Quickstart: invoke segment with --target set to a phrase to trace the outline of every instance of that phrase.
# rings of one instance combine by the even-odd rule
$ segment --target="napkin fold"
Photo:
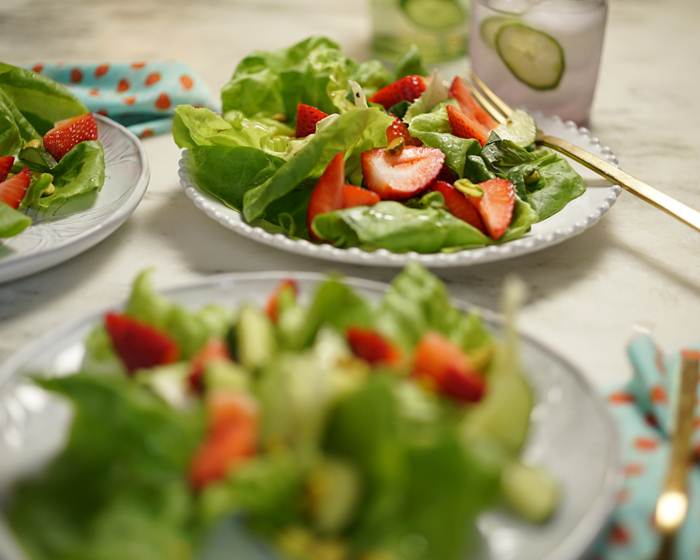
[[[621,440],[624,475],[624,483],[618,495],[618,505],[612,517],[608,532],[595,549],[592,559],[611,560],[654,560],[660,543],[660,535],[654,526],[653,513],[668,470],[670,450],[669,434],[673,432],[676,400],[681,379],[681,352],[663,355],[648,333],[639,333],[630,343],[627,350],[633,369],[633,377],[623,389],[609,393],[607,399],[612,413],[617,423]],[[686,522],[676,538],[675,560],[700,559],[700,405],[696,404],[693,443],[696,461],[689,477],[690,506]],[[691,349],[700,350],[700,345]]]
[[[187,66],[178,62],[135,62],[130,63],[72,64],[57,64],[37,63],[31,69],[64,85],[93,112],[105,115],[122,124],[138,136],[142,138],[168,132],[171,127],[174,108],[180,104],[214,107],[211,94],[204,82]]]

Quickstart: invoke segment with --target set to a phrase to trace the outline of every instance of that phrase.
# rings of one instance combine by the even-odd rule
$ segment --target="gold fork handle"
[[[700,212],[686,205],[681,202],[626,173],[610,163],[571,143],[560,138],[540,133],[537,138],[538,143],[560,152],[607,179],[613,183],[620,185],[624,189],[696,230],[700,232]]]

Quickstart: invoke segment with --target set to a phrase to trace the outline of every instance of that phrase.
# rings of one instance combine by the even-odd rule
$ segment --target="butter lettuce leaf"
[[[121,376],[79,374],[74,376],[37,380],[43,388],[70,400],[75,412],[66,446],[45,470],[22,481],[13,491],[8,513],[10,524],[23,547],[34,560],[115,560],[126,557],[141,560],[161,557],[190,560],[197,536],[193,521],[194,499],[187,485],[186,473],[190,459],[202,436],[203,424],[199,407],[183,412],[172,408],[147,390]]]
[[[295,122],[297,103],[302,102],[316,107],[329,114],[350,109],[353,103],[346,97],[349,91],[348,80],[354,79],[362,85],[377,87],[387,78],[376,65],[359,68],[355,61],[343,55],[338,45],[329,39],[322,37],[310,37],[288,48],[270,52],[258,51],[244,58],[237,67],[231,79],[221,91],[223,111],[240,110],[247,116],[261,115],[270,116],[280,114],[285,115],[289,122]]]
[[[0,88],[11,100],[36,130],[41,134],[45,134],[57,121],[85,113],[89,110],[72,94],[63,86],[45,77],[25,69],[0,62]]]
[[[477,140],[460,138],[452,134],[445,104],[441,104],[430,112],[415,116],[411,121],[409,127],[409,134],[431,147],[440,149],[445,155],[445,162],[460,178],[464,177],[465,165],[469,155],[480,155],[481,147]]]
[[[267,208],[274,202],[286,196],[305,180],[319,177],[332,158],[339,152],[343,151],[346,155],[346,175],[352,177],[360,172],[360,153],[372,148],[386,145],[386,128],[393,122],[393,118],[377,108],[353,109],[325,122],[309,139],[307,143],[287,161],[263,184],[247,191],[243,200],[243,212],[246,220],[253,221],[263,216]]]
[[[0,238],[8,238],[17,235],[26,229],[32,222],[31,218],[25,214],[19,211],[14,209],[5,203],[0,201]]]

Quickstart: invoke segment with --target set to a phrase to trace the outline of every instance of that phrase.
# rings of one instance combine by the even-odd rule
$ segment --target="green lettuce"
[[[445,155],[445,162],[460,178],[464,177],[465,166],[468,156],[480,155],[481,147],[477,140],[460,138],[452,134],[446,109],[445,104],[441,104],[430,112],[415,116],[411,121],[409,127],[409,134],[431,147],[440,149]]]
[[[64,87],[45,77],[25,69],[0,62],[0,88],[39,133],[44,135],[57,121],[85,113],[89,110]]]
[[[0,201],[0,238],[7,238],[15,236],[25,230],[32,222],[31,218],[23,213],[14,209],[5,203]]]
[[[57,202],[78,196],[92,193],[100,189],[104,185],[105,175],[104,152],[101,143],[94,141],[80,142],[67,153],[51,171],[55,191],[50,195],[38,198],[35,205],[41,208],[47,208]]]
[[[376,70],[356,73],[357,63],[343,55],[336,43],[324,37],[310,37],[288,48],[272,52],[256,52],[244,58],[238,65],[231,79],[223,88],[221,92],[223,111],[240,110],[247,116],[262,115],[271,116],[281,114],[286,116],[291,123],[295,121],[297,104],[301,102],[314,106],[329,114],[350,108],[352,104],[347,98],[349,79],[367,79],[370,85],[379,83]]]
[[[74,416],[66,446],[44,471],[29,477],[14,488],[8,514],[10,524],[21,544],[34,560],[116,560],[127,557],[136,560],[164,557],[180,560],[190,560],[196,539],[193,500],[185,475],[191,456],[202,437],[203,426],[198,407],[185,413],[176,410],[125,377],[80,374],[67,377],[37,380],[43,388],[71,400]]]
[[[343,151],[346,155],[346,175],[351,177],[360,170],[359,156],[361,152],[376,147],[386,145],[386,129],[394,119],[376,107],[367,109],[354,109],[337,116],[319,129],[298,152],[285,163],[263,184],[247,191],[243,200],[243,212],[246,220],[252,221],[263,216],[268,206],[288,194],[304,180],[319,177],[332,158],[339,152]]]
[[[515,186],[519,196],[528,202],[538,215],[540,221],[545,219],[560,211],[571,201],[584,193],[586,189],[585,182],[563,157],[548,149],[542,148],[529,153],[533,156],[530,162],[521,164],[511,168],[507,171],[506,176]]]
[[[397,63],[395,74],[395,79],[399,79],[408,75],[419,75],[424,76],[428,75],[428,71],[423,62],[420,51],[414,43]]]

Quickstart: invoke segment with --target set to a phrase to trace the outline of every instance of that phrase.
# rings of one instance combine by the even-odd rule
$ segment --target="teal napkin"
[[[112,64],[35,64],[31,69],[67,86],[92,112],[105,115],[129,128],[133,133],[142,138],[168,132],[171,127],[174,108],[180,104],[213,107],[212,97],[205,83],[184,64],[176,62],[137,62]]]
[[[628,347],[628,355],[634,371],[633,378],[622,390],[616,390],[608,395],[608,403],[620,431],[625,480],[618,496],[618,505],[612,517],[609,531],[596,548],[593,558],[604,560],[654,560],[660,541],[660,536],[654,526],[653,517],[656,501],[661,491],[668,466],[670,446],[668,435],[673,421],[677,388],[680,382],[681,353],[663,355],[648,333],[636,335]],[[700,559],[700,408],[696,406],[694,444],[696,462],[689,479],[691,498],[687,520],[678,536],[675,556],[677,560]],[[692,349],[700,350],[699,346]]]

